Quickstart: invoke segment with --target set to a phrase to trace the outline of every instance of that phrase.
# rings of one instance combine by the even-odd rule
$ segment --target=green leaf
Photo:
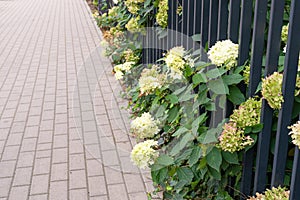
[[[206,157],[207,161],[207,164],[214,169],[219,172],[220,171],[220,167],[222,162],[222,157],[221,152],[218,148],[214,147],[207,155]]]
[[[239,164],[238,157],[237,153],[235,152],[233,153],[222,151],[222,155],[225,161],[229,163],[230,164]]]
[[[196,34],[192,36],[193,41],[198,42],[196,41],[201,41],[201,34]]]
[[[223,69],[215,68],[211,70],[209,70],[206,74],[206,76],[211,79],[214,79],[221,76],[225,73],[226,73],[227,70]]]
[[[229,93],[228,98],[233,104],[238,105],[244,102],[245,101],[245,97],[238,87],[236,86],[231,86],[229,87],[230,95]]]
[[[223,80],[219,78],[220,79],[210,80],[208,83],[208,87],[213,93],[221,95],[224,94],[229,94],[229,90],[227,85],[225,84],[224,84]]]
[[[197,85],[201,83],[206,83],[207,81],[207,80],[204,74],[200,73],[196,74],[192,77],[192,80],[195,85]]]
[[[181,150],[185,148],[188,143],[194,139],[194,136],[190,133],[186,133],[172,149],[170,154],[173,156],[177,155]]]
[[[157,159],[155,164],[157,164],[165,167],[168,166],[172,165],[174,163],[174,159],[171,157],[165,154],[161,154],[163,155],[160,155]]]
[[[213,168],[209,168],[208,170],[210,175],[217,180],[221,180],[221,176],[220,172],[216,170]]]
[[[216,136],[217,131],[216,130],[218,129],[211,129],[206,132],[202,143],[205,144],[215,143],[219,141],[218,140]]]
[[[177,175],[179,180],[187,182],[186,183],[186,184],[190,184],[191,183],[194,176],[194,175],[191,169],[187,167],[181,167],[177,169]]]
[[[173,122],[177,117],[179,112],[179,108],[176,106],[177,107],[173,107],[173,108],[169,110],[168,114],[168,118],[167,119],[169,123]]]
[[[170,103],[174,104],[178,103],[178,97],[177,96],[173,94],[170,94],[166,96],[166,100],[170,101]]]
[[[244,79],[242,75],[238,74],[229,74],[231,75],[226,75],[222,77],[223,81],[228,85],[238,84],[239,83]]]
[[[204,122],[206,118],[206,113],[205,113],[201,115],[193,121],[192,126],[192,132],[195,137],[199,136],[198,135],[198,129],[200,125],[200,124]]]
[[[192,166],[197,163],[200,158],[202,154],[202,151],[200,147],[198,146],[194,146],[193,150],[188,161],[189,165]]]
[[[189,131],[188,129],[184,127],[181,127],[171,136],[176,137],[181,136],[183,134]]]

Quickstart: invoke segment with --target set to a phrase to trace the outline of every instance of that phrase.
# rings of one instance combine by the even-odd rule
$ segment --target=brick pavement
[[[8,199],[17,200],[69,199],[76,200],[95,199],[104,200],[142,200],[147,199],[146,192],[152,190],[151,181],[147,172],[142,172],[130,163],[129,154],[135,139],[128,137],[128,112],[118,108],[126,105],[125,101],[120,98],[121,87],[111,74],[111,66],[109,60],[103,56],[103,50],[99,45],[102,36],[97,29],[86,4],[84,0],[0,0],[0,200]]]

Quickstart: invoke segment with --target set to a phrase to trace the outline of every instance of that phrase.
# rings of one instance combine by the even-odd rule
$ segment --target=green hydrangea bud
[[[230,121],[237,124],[237,127],[243,129],[243,128],[252,126],[256,125],[260,123],[260,118],[262,102],[261,100],[256,100],[255,98],[251,98],[244,102],[239,106],[239,108],[234,110],[232,115],[230,117]]]
[[[262,84],[262,95],[264,99],[266,99],[271,108],[276,109],[280,109],[282,104],[284,101],[282,94],[282,83],[283,75],[277,72],[275,72],[270,76],[263,79]]]
[[[282,27],[281,37],[281,39],[286,45],[288,37],[288,32],[289,24]]]

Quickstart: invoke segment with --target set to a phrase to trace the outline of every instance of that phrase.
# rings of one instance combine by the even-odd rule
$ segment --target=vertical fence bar
[[[189,11],[190,13],[189,2],[191,0],[182,0],[182,25],[181,30],[180,32],[182,33],[181,38],[181,42],[180,46],[181,45],[185,48],[187,48],[187,40],[186,36],[188,35],[189,23]]]
[[[227,38],[228,18],[228,0],[220,0],[219,3],[218,23],[218,29],[217,40],[223,40]]]
[[[202,0],[202,4],[201,21],[201,43],[202,47],[205,47],[208,41],[208,31],[209,15],[209,10],[210,0]]]
[[[268,5],[268,0],[261,0],[256,2],[255,8],[254,27],[253,32],[252,55],[250,68],[251,74],[250,72],[249,96],[255,95],[255,92],[261,79],[262,63],[264,52],[264,40],[266,21],[266,17]],[[254,182],[254,189],[253,193],[257,192],[261,192],[265,189],[267,170],[269,152],[270,134],[264,134],[260,133],[259,138],[257,143],[257,147],[256,168]]]
[[[240,41],[239,48],[239,52],[238,65],[242,65],[248,60],[249,56],[250,47],[251,33],[252,15],[253,5],[253,0],[243,0],[242,3],[241,15],[240,28],[240,35],[239,39]]]
[[[229,4],[230,9],[229,16],[229,25],[228,23],[229,29],[228,27],[229,34],[228,32],[229,37],[234,43],[238,43],[239,24],[240,20],[240,0],[230,0],[230,6]]]
[[[241,13],[240,30],[240,37],[239,52],[238,65],[242,65],[246,62],[249,57],[250,45],[251,35],[252,13],[253,1],[251,0],[243,0],[242,3]],[[241,184],[241,192],[246,195],[250,195],[251,191],[252,180],[253,156],[254,149],[250,149],[244,154],[243,163],[242,183]]]
[[[219,0],[212,0],[210,1],[209,14],[209,27],[208,42],[208,46],[210,47],[214,45],[217,39],[217,35],[218,17],[218,10]]]
[[[296,80],[298,65],[300,45],[300,26],[299,22],[300,14],[300,4],[299,0],[293,0],[292,2],[290,19],[289,32],[287,46],[287,53],[285,59],[283,81],[283,87],[282,92],[284,100],[281,109],[279,113],[277,130],[274,157],[271,186],[278,186],[283,184],[284,180],[285,171],[287,155],[288,147],[288,140],[289,138],[288,133],[289,131],[287,127],[291,122],[293,105]],[[279,3],[280,6],[284,6],[284,1]],[[298,191],[300,188],[297,188]]]
[[[175,4],[176,5],[175,12],[176,21],[175,24],[176,38],[175,42],[176,46],[178,46],[182,44],[182,39],[181,35],[183,23],[182,25],[182,15],[176,13],[178,8],[181,6],[184,9],[182,6],[183,6],[183,0],[177,0]]]

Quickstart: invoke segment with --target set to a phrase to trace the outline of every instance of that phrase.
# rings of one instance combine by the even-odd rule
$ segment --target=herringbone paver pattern
[[[147,173],[142,173],[130,163],[129,153],[135,141],[127,135],[128,125],[128,114],[119,107],[127,105],[119,96],[121,88],[112,75],[110,61],[103,56],[103,49],[96,47],[100,44],[101,36],[94,23],[89,10],[84,0],[0,0],[0,199],[25,200],[39,200],[48,199],[59,200],[74,199],[83,200],[87,199],[112,200],[141,200],[146,199],[146,190],[151,190],[151,182]]]

